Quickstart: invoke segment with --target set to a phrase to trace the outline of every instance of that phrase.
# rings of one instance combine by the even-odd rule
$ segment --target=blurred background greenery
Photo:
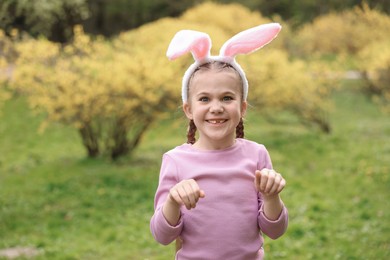
[[[256,25],[274,21],[282,24],[283,30],[272,44],[252,55],[238,58],[250,81],[249,100],[251,107],[245,122],[247,138],[265,144],[269,150],[275,167],[286,176],[288,184],[283,196],[290,213],[290,226],[285,236],[275,242],[267,239],[265,248],[268,259],[388,259],[390,255],[390,207],[389,203],[390,135],[390,4],[386,1],[253,1],[227,1],[111,0],[31,1],[3,0],[0,7],[0,259],[12,258],[12,251],[20,259],[31,257],[35,259],[173,259],[173,246],[163,247],[154,241],[149,230],[149,220],[153,212],[153,198],[157,184],[161,157],[164,152],[185,141],[186,121],[180,109],[180,81],[186,67],[192,62],[190,56],[174,62],[167,61],[165,51],[174,33],[180,29],[194,29],[210,33],[213,43],[212,53],[217,53],[223,42],[238,32]]]
[[[65,42],[71,38],[73,25],[82,24],[86,32],[108,36],[116,35],[121,32],[138,27],[143,24],[168,16],[173,17],[179,16],[186,10],[204,2],[210,2],[206,0],[184,0],[180,1],[168,0],[70,0],[66,1],[58,0],[37,0],[33,1],[3,0],[0,4],[0,28],[7,31],[16,28],[26,31],[34,35],[44,35],[51,40]],[[323,1],[307,0],[280,0],[276,1],[256,0],[243,0],[239,1],[229,0],[220,0],[212,2],[227,4],[232,3],[239,3],[253,11],[257,11],[267,17],[278,15],[295,27],[311,21],[321,15],[336,11],[342,11],[366,2],[369,6],[385,13],[390,13],[390,3],[385,0],[371,0],[367,1],[357,0],[346,0],[342,1],[334,0]]]

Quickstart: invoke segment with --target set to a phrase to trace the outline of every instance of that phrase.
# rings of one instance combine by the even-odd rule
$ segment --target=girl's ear
[[[247,101],[243,101],[241,105],[241,117],[245,117],[247,109]]]
[[[193,118],[191,108],[189,104],[187,103],[189,102],[184,102],[183,105],[183,110],[186,116],[189,120],[192,120]]]

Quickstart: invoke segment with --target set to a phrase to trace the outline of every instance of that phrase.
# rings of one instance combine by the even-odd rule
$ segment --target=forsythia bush
[[[273,42],[257,52],[249,55],[238,56],[237,59],[246,72],[250,85],[248,101],[255,107],[259,108],[262,113],[267,113],[271,118],[274,111],[287,110],[293,112],[305,123],[313,123],[326,132],[331,131],[327,116],[329,108],[328,97],[334,84],[331,80],[324,80],[327,69],[319,64],[315,66],[308,66],[298,61],[290,61],[287,53],[280,48],[285,45],[290,31],[287,25],[282,24],[283,28],[281,32]],[[212,54],[218,54],[220,48],[224,42],[235,34],[246,29],[262,24],[272,22],[268,19],[263,17],[257,12],[252,12],[238,4],[222,5],[211,3],[206,3],[192,9],[183,14],[180,20],[194,22],[203,26],[201,30],[210,34],[213,44]],[[223,29],[223,34],[210,33],[208,29],[213,26]]]
[[[368,4],[363,4],[362,7],[358,7],[339,13],[331,13],[317,18],[310,24],[305,25],[297,34],[295,45],[296,51],[308,57],[314,54],[343,54],[354,55],[371,43],[383,40],[388,37],[388,31],[390,27],[390,17],[383,13],[369,8]]]
[[[216,26],[229,35],[233,35],[241,31],[257,25],[269,22],[269,19],[264,18],[257,12],[252,12],[244,6],[237,4],[224,5],[210,2],[207,2],[203,4],[196,6],[193,8],[186,11],[180,18],[182,20],[200,24],[206,27],[210,25]],[[216,42],[218,45],[223,43]]]
[[[360,52],[358,56],[361,61],[359,64],[359,69],[363,72],[364,78],[366,82],[365,86],[369,93],[373,96],[373,100],[380,105],[382,109],[385,113],[390,114],[390,38],[386,41],[384,41],[370,44]]]
[[[339,13],[332,13],[315,19],[313,23],[305,26],[299,31],[295,39],[294,50],[308,59],[330,55],[336,56],[338,61],[346,63],[342,67],[349,69],[357,69],[361,71],[366,84],[364,86],[368,93],[373,96],[373,100],[377,103],[381,105],[382,110],[388,113],[390,112],[390,49],[390,34],[388,33],[390,26],[390,16],[376,10],[370,9],[366,3],[361,6]]]
[[[4,101],[10,98],[10,94],[7,90],[6,88],[6,84],[10,77],[12,72],[13,67],[10,65],[16,57],[16,52],[13,47],[13,39],[5,36],[5,35],[4,31],[0,30],[0,110]],[[13,36],[17,35],[15,29],[12,33]]]
[[[198,24],[205,28],[212,26],[219,28],[225,33],[224,37],[215,37],[211,34],[214,50],[217,55],[219,49],[226,40],[239,32],[258,25],[273,22],[269,19],[261,16],[260,12],[252,12],[247,8],[239,4],[231,4],[227,5],[210,2],[205,3],[197,6],[185,12],[180,18],[180,20]],[[276,21],[282,24],[283,27],[282,32],[278,36],[267,48],[281,48],[285,43],[288,34],[290,30],[287,24],[282,21]]]
[[[90,156],[94,157],[107,152],[114,159],[133,150],[138,143],[142,135],[160,112],[166,110],[172,99],[169,87],[175,79],[173,75],[173,70],[167,63],[164,53],[157,53],[153,50],[160,49],[160,42],[150,41],[140,48],[135,44],[142,29],[131,36],[125,51],[114,47],[114,43],[107,42],[103,39],[92,39],[84,33],[78,26],[75,30],[75,37],[73,42],[63,48],[44,39],[35,40],[31,39],[19,43],[17,48],[21,56],[16,63],[17,69],[14,76],[13,87],[29,94],[30,105],[37,109],[43,109],[47,114],[47,122],[56,121],[74,125],[79,131]]]
[[[42,127],[51,122],[59,122],[72,125],[78,129],[90,157],[108,154],[114,159],[130,152],[137,146],[143,134],[159,115],[165,111],[176,109],[181,104],[180,92],[181,80],[185,70],[193,61],[190,54],[172,62],[167,59],[165,55],[169,43],[175,33],[181,29],[192,29],[206,32],[211,36],[213,43],[212,55],[217,54],[223,43],[237,32],[271,21],[236,4],[228,5],[221,5],[206,3],[186,12],[183,16],[176,19],[165,18],[121,34],[111,41],[99,37],[95,38],[85,35],[81,27],[76,27],[74,40],[66,46],[59,45],[42,38],[37,39],[23,38],[14,46],[20,57],[15,61],[15,71],[10,85],[16,90],[27,94],[32,108],[46,112],[47,118]],[[321,80],[322,71],[306,65],[299,61],[291,61],[283,48],[285,40],[283,30],[277,40],[257,53],[237,58],[247,73],[250,84],[249,102],[260,108],[269,114],[278,110],[289,110],[295,113],[302,121],[317,124],[325,131],[329,131],[330,127],[324,114],[327,110],[327,96],[331,88]],[[285,26],[286,32],[290,29]]]
[[[250,83],[249,98],[249,103],[269,117],[274,113],[278,111],[289,111],[296,115],[304,124],[311,123],[317,125],[323,132],[331,132],[331,127],[328,121],[327,114],[331,107],[329,101],[329,96],[334,86],[333,81],[325,78],[323,74],[326,69],[319,65],[315,66],[299,61],[289,61],[287,52],[282,50],[268,50],[260,54],[256,54],[243,58],[242,64],[246,71],[248,79]]]

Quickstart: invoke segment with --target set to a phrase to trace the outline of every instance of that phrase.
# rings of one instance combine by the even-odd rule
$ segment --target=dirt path
[[[8,259],[15,259],[19,257],[33,258],[33,257],[38,255],[41,253],[38,249],[30,247],[14,247],[12,248],[0,249],[0,257],[4,257]]]

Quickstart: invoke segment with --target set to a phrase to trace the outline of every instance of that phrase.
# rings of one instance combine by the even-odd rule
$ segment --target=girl
[[[166,245],[177,239],[182,240],[182,245],[176,253],[176,259],[264,259],[262,232],[274,240],[286,232],[288,220],[288,213],[279,195],[286,183],[283,177],[273,170],[269,154],[263,145],[244,139],[243,119],[247,108],[248,83],[245,74],[234,58],[236,54],[245,54],[260,48],[272,40],[281,29],[280,24],[267,24],[247,30],[237,35],[224,44],[219,56],[210,56],[211,40],[207,34],[193,31],[181,31],[175,35],[167,52],[168,57],[172,59],[191,51],[195,59],[195,63],[189,67],[183,79],[182,87],[183,109],[186,116],[189,120],[188,142],[164,154],[160,174],[159,184],[155,198],[155,212],[151,220],[151,231],[157,241]],[[198,140],[194,138],[198,130]]]

